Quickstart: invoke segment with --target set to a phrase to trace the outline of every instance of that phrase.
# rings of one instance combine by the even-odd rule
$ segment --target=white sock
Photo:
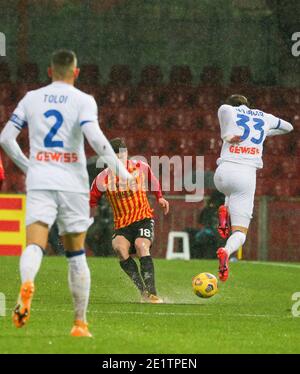
[[[75,311],[75,320],[80,320],[86,322],[86,315],[89,298],[91,280],[90,275],[90,271],[87,263],[85,254],[83,250],[82,251],[72,252],[67,252],[70,256],[67,256],[69,263],[69,273],[68,278],[69,286],[73,299]]]
[[[20,267],[21,279],[22,283],[29,281],[33,282],[42,262],[43,254],[42,250],[38,245],[32,244],[28,246],[27,246],[25,250],[23,252],[20,259]]]
[[[225,249],[228,254],[229,258],[231,254],[235,252],[244,244],[246,239],[246,235],[243,233],[239,231],[235,231],[228,239],[225,246]]]

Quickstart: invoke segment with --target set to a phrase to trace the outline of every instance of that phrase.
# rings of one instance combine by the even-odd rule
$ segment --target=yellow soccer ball
[[[199,297],[204,298],[209,298],[215,295],[218,291],[218,283],[217,279],[213,274],[207,273],[201,273],[192,278],[192,285],[194,293]]]

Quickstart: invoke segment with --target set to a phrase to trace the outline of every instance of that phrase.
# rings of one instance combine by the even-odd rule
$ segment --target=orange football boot
[[[17,304],[13,312],[13,322],[16,327],[19,328],[23,327],[27,322],[29,320],[30,314],[30,309],[33,296],[35,290],[34,286],[34,282],[29,281],[24,283],[21,286],[20,293],[18,299]]]
[[[74,337],[92,337],[92,335],[89,331],[88,328],[88,324],[80,320],[75,320],[74,325],[72,328],[70,335]]]
[[[162,298],[158,297],[157,295],[151,294],[147,291],[144,291],[142,294],[141,302],[144,303],[156,304],[160,304],[164,303]]]
[[[220,235],[223,239],[227,239],[230,235],[231,227],[230,218],[229,214],[228,207],[224,205],[221,205],[218,210],[218,216],[219,220],[218,231]]]
[[[229,257],[225,249],[221,247],[217,251],[217,256],[219,260],[219,277],[220,281],[224,282],[228,279],[229,271]]]

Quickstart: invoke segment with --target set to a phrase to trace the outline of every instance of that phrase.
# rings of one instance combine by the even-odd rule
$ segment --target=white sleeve
[[[233,116],[233,109],[230,105],[224,104],[219,108],[218,112],[219,124],[220,122],[221,136],[222,140],[225,141],[235,136],[239,136],[242,135],[242,130],[235,124]]]
[[[108,164],[109,168],[122,178],[129,181],[132,177],[126,169],[124,165],[120,162],[112,148],[109,142],[103,133],[100,129],[98,123],[92,122],[88,122],[90,123],[85,124],[82,128],[83,133],[90,145],[99,156],[103,157],[104,161]]]
[[[100,129],[98,121],[98,110],[97,105],[95,99],[91,96],[86,95],[79,118],[79,123],[81,127],[83,133],[90,145],[98,155],[104,159],[105,163],[107,163],[110,169],[114,171],[116,175],[120,175],[122,179],[128,180],[132,179],[131,175],[128,172],[124,165],[120,162],[112,148],[109,142],[103,133]]]
[[[7,154],[22,171],[26,174],[28,169],[29,164],[29,160],[24,154],[16,141],[17,136],[19,135],[20,131],[14,124],[10,119],[6,125],[3,130],[0,136],[0,144],[4,150]]]
[[[293,128],[292,124],[284,120],[272,116],[273,118],[271,119],[276,119],[276,122],[272,121],[273,122],[273,126],[271,123],[271,126],[268,132],[267,136],[273,136],[286,134],[292,131],[293,129]]]

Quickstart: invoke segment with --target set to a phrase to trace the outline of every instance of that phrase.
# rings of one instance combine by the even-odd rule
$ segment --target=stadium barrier
[[[260,196],[255,199],[253,218],[249,230],[246,243],[243,247],[243,259],[247,260],[300,262],[300,232],[299,228],[300,218],[300,198],[277,198],[265,196]],[[205,203],[203,201],[199,203],[187,203],[183,196],[165,195],[170,203],[170,213],[165,217],[152,196],[151,201],[156,213],[155,228],[155,238],[152,252],[155,257],[166,258],[168,244],[168,236],[171,231],[187,231],[191,228],[196,230],[199,228],[198,219],[199,214]],[[26,241],[25,228],[25,194],[0,194],[0,255],[20,255]],[[174,252],[182,250],[178,246],[177,240],[174,244]]]
[[[25,195],[4,194],[0,194],[0,255],[7,256],[20,255],[26,243],[25,222]]]
[[[287,197],[277,198],[265,196],[256,197],[252,221],[250,225],[246,243],[243,247],[243,259],[248,260],[273,261],[279,261],[300,262],[300,198],[289,198]],[[165,217],[153,199],[152,203],[155,208],[156,214],[156,218],[155,239],[152,252],[155,257],[165,258],[167,250],[168,240],[168,235],[170,231],[185,231],[191,228],[197,229],[199,227],[198,220],[198,216],[201,210],[204,206],[204,202],[198,203],[186,203],[183,196],[166,196],[170,203],[170,214]],[[182,251],[181,247],[176,250]]]

